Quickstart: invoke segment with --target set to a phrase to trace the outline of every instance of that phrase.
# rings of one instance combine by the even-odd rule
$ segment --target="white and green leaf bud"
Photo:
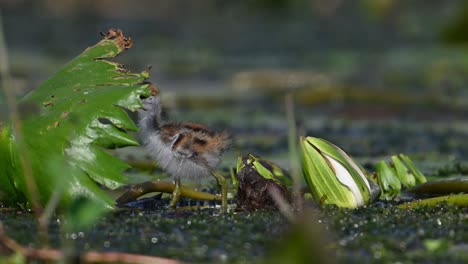
[[[370,202],[371,186],[362,169],[341,149],[328,141],[319,138],[309,137],[301,137],[300,142],[302,166],[305,179],[315,200],[322,204],[334,204],[341,207],[354,208],[368,204]]]

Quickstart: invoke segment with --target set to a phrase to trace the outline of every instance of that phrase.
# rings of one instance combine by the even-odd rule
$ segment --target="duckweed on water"
[[[466,253],[456,252],[455,247],[451,250],[440,252],[436,255],[426,249],[423,244],[426,239],[447,239],[455,245],[466,245],[468,234],[466,230],[468,209],[446,205],[427,208],[420,208],[411,210],[399,209],[390,203],[380,202],[369,207],[353,210],[340,210],[333,208],[326,209],[324,214],[329,216],[327,226],[336,233],[338,253],[340,258],[359,262],[406,261],[438,262],[437,258],[445,263],[451,263],[464,259],[468,259]]]
[[[234,262],[257,261],[267,257],[269,248],[281,240],[282,236],[290,224],[276,211],[259,211],[251,213],[242,212],[219,215],[219,209],[205,209],[197,211],[176,211],[166,210],[145,212],[128,210],[117,212],[102,219],[89,230],[77,230],[70,234],[65,234],[65,239],[73,242],[76,249],[83,250],[121,251],[154,255],[179,259],[189,262],[219,262],[223,261]],[[448,263],[461,262],[468,259],[465,248],[468,240],[468,208],[464,208],[446,205],[440,205],[430,208],[421,208],[409,210],[397,208],[395,202],[379,202],[370,206],[352,210],[329,206],[317,214],[319,224],[329,231],[329,247],[336,251],[339,261],[362,263],[389,261],[420,262],[441,262]],[[8,233],[22,244],[38,246],[33,214],[4,212],[0,216],[0,220],[4,223]],[[59,247],[61,237],[59,229],[61,219],[50,224],[52,246]],[[424,245],[433,240],[448,244],[446,250],[432,251]],[[310,237],[311,241],[317,241],[317,237]]]
[[[468,164],[465,162],[456,162],[452,164],[448,164],[440,168],[435,172],[434,176],[445,177],[456,175],[468,175]]]

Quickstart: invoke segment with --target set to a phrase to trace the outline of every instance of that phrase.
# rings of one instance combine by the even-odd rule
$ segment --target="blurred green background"
[[[112,27],[121,29],[134,40],[134,47],[116,60],[136,71],[152,65],[152,81],[160,87],[167,115],[171,119],[203,122],[220,129],[228,129],[235,135],[236,143],[232,156],[226,160],[232,167],[235,156],[253,152],[282,160],[287,150],[287,132],[283,95],[292,92],[295,96],[299,131],[303,134],[327,138],[355,156],[364,159],[401,152],[427,157],[433,155],[442,164],[466,157],[468,146],[464,139],[468,133],[466,119],[468,107],[468,54],[464,43],[467,39],[468,7],[465,1],[340,0],[266,0],[232,1],[208,0],[193,1],[65,0],[44,0],[38,1],[0,0],[14,81],[19,96],[34,88],[82,50],[102,38],[98,33]],[[440,163],[430,162],[436,168]]]

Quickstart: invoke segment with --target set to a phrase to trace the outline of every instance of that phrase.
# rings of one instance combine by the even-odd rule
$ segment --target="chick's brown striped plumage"
[[[144,110],[139,111],[141,135],[147,148],[162,168],[176,179],[188,178],[197,179],[210,176],[213,169],[220,163],[223,152],[227,150],[232,142],[227,132],[215,132],[203,125],[189,122],[181,123],[174,122],[168,123],[163,123],[161,119],[160,99],[157,94],[143,100]]]

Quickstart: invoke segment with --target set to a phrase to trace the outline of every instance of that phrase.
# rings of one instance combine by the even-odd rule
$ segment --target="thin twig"
[[[64,187],[60,186],[58,188],[56,187],[51,196],[51,197],[47,203],[47,204],[38,220],[41,226],[46,227],[47,227],[49,223],[51,218],[58,206],[63,193],[63,188]]]
[[[0,241],[8,248],[16,252],[22,253],[22,251],[24,248],[15,241],[6,235],[3,225],[0,221]]]
[[[269,194],[277,206],[281,214],[291,222],[294,222],[296,217],[295,216],[293,212],[293,208],[291,206],[281,194],[279,190],[278,189],[271,186],[268,187]]]
[[[25,178],[27,190],[29,194],[28,196],[34,211],[38,225],[39,234],[44,245],[47,245],[48,238],[47,235],[47,226],[45,226],[39,221],[42,211],[42,207],[40,203],[40,198],[33,172],[27,149],[24,142],[24,136],[22,132],[22,126],[17,105],[17,101],[14,93],[13,84],[10,73],[9,66],[7,47],[4,35],[2,18],[2,14],[0,12],[0,77],[2,80],[1,84],[6,98],[6,101],[12,125],[13,132],[16,138],[16,143],[20,157],[22,169]]]
[[[124,263],[147,264],[179,264],[182,262],[172,259],[144,255],[115,252],[103,252],[89,251],[81,254],[79,259],[85,263]],[[21,245],[7,235],[4,230],[2,223],[0,221],[0,242],[9,249],[25,257],[38,260],[55,261],[63,260],[65,255],[64,252],[56,249],[41,249],[27,248]]]

